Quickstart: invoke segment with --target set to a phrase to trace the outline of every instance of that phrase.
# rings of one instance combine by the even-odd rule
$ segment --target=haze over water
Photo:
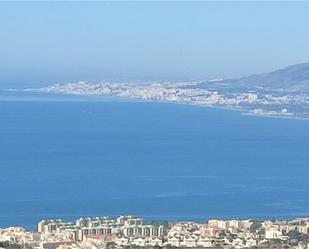
[[[119,101],[114,99],[102,100],[95,98],[16,93],[0,93],[0,163],[1,177],[0,222],[1,226],[20,225],[33,228],[39,219],[58,218],[73,219],[80,216],[89,216],[131,214],[143,216],[150,219],[193,219],[202,220],[210,218],[286,218],[309,215],[309,183],[308,179],[309,147],[309,121],[246,116],[238,112],[184,105]]]

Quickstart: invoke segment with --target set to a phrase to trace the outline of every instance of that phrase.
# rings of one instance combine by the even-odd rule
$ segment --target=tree
[[[253,232],[260,231],[258,230],[262,229],[262,225],[261,221],[255,221],[257,220],[253,221],[253,223],[250,228],[250,231]]]
[[[309,240],[309,236],[301,233],[299,231],[295,230],[292,230],[287,233],[287,234],[291,240],[291,241],[293,244],[297,244],[299,242],[308,242]]]

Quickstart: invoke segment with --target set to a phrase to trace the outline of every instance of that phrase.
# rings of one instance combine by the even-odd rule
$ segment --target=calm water
[[[278,119],[245,116],[238,112],[172,104],[123,102],[114,100],[104,101],[89,98],[3,93],[0,97],[0,227],[11,225],[21,225],[31,228],[42,218],[61,217],[67,219],[73,219],[79,216],[100,215],[136,214],[151,219],[194,219],[201,220],[213,217],[225,218],[229,217],[284,218],[309,215],[309,121]]]

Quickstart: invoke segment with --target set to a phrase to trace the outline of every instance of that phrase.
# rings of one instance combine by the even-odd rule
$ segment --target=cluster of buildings
[[[18,227],[10,227],[8,228],[0,229],[0,242],[10,242],[23,245],[24,244],[33,239],[33,233],[25,230],[24,228]]]
[[[284,248],[305,249],[309,249],[309,222],[309,218],[297,219],[290,221],[263,221],[263,222],[248,220],[220,220],[212,219],[205,223],[189,222],[164,222],[146,223],[144,219],[131,216],[121,216],[116,218],[100,217],[91,217],[78,219],[74,222],[67,222],[59,219],[55,220],[43,220],[38,223],[37,231],[33,232],[29,232],[22,228],[14,227],[4,229],[0,229],[0,243],[8,243],[14,245],[18,245],[18,248],[47,249],[86,249],[138,247],[156,248],[160,247],[169,248],[222,248],[227,249],[256,248],[267,248],[272,244],[279,245]],[[301,234],[300,238],[308,238],[300,240],[292,236]]]
[[[74,223],[70,222],[65,222],[61,220],[43,220],[38,223],[38,233],[60,233],[66,231],[71,233],[71,238],[78,241],[82,241],[85,237],[94,236],[101,237],[107,240],[113,236],[117,235],[129,238],[130,237],[143,237],[160,238],[164,237],[167,233],[167,227],[163,225],[157,225],[145,224],[143,218],[138,218],[131,216],[121,216],[116,218],[102,217],[95,217],[81,218],[75,221]]]
[[[170,102],[203,106],[218,106],[241,110],[246,110],[254,114],[276,116],[291,116],[298,112],[303,114],[309,110],[303,107],[309,106],[309,96],[304,94],[279,92],[274,93],[244,90],[236,92],[220,89],[211,85],[206,87],[197,82],[180,82],[176,83],[170,82],[154,82],[146,84],[134,83],[118,83],[108,82],[93,84],[83,82],[71,83],[63,85],[56,85],[38,89],[38,91],[79,95],[114,96],[131,99],[150,101]]]
[[[237,106],[243,103],[251,104],[258,101],[258,95],[255,93],[244,93],[231,96],[224,96],[223,94],[219,94],[218,90],[197,87],[196,83],[192,82],[186,83],[158,83],[156,82],[151,84],[107,83],[91,84],[84,82],[79,82],[77,83],[70,83],[63,85],[56,85],[41,89],[41,91],[58,93],[62,93],[78,95],[89,95],[110,96],[114,96],[132,99],[139,99],[153,101],[171,102],[180,103],[200,105],[209,105]]]
[[[297,219],[290,221],[267,221],[263,222],[263,226],[265,227],[265,238],[268,239],[289,239],[287,238],[287,234],[292,231],[298,231],[299,233],[309,235],[309,218],[300,218],[302,219]]]

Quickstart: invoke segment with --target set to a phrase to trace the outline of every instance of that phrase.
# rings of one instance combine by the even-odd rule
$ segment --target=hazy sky
[[[231,2],[148,2],[127,2],[0,2],[0,88],[13,87],[26,87],[80,80],[98,81],[111,78],[116,79],[155,79],[169,78],[173,79],[190,78],[236,77],[254,73],[269,71],[295,63],[309,62],[309,2]]]

